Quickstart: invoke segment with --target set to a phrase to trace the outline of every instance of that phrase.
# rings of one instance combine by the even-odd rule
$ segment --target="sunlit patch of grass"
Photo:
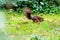
[[[49,14],[42,14],[44,15],[40,17],[43,17],[44,19],[44,21],[39,23],[35,23],[31,21],[33,20],[28,20],[25,16],[24,14],[20,14],[20,13],[13,12],[10,14],[9,15],[6,11],[6,15],[8,16],[6,16],[8,20],[8,27],[6,29],[7,33],[12,34],[18,34],[18,33],[30,35],[28,34],[37,34],[41,36],[41,37],[45,36],[49,36],[50,40],[54,40],[54,36],[55,36],[54,32],[51,30],[54,30],[56,28],[60,28],[60,14],[51,15]],[[60,36],[58,36],[56,35],[59,40]],[[39,13],[39,15],[37,14],[39,17],[40,15]],[[59,33],[58,35],[60,35]],[[33,13],[33,15],[34,15],[34,14]]]

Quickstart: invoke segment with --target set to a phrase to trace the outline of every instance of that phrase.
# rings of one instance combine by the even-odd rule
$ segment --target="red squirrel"
[[[37,22],[36,23],[44,21],[44,18],[37,16],[32,16],[34,17],[31,16],[32,12],[31,12],[30,8],[26,7],[24,10],[24,12],[27,18],[33,21],[33,22]]]

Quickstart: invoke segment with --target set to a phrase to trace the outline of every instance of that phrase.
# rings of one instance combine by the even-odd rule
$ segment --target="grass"
[[[28,20],[22,12],[20,13],[14,12],[10,12],[8,15],[8,11],[4,13],[6,13],[7,20],[8,22],[8,26],[5,31],[9,34],[18,35],[16,34],[28,35],[28,36],[32,34],[36,34],[41,36],[42,39],[40,39],[43,40],[43,39],[46,40],[60,40],[60,29],[59,31],[60,27],[60,14],[42,14],[44,16],[40,16],[43,17],[45,20],[43,22],[37,23],[33,23],[32,20]],[[41,14],[37,14],[39,17]],[[34,13],[33,16],[35,15]]]

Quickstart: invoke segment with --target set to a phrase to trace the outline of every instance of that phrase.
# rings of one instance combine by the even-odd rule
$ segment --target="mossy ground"
[[[7,34],[18,35],[16,34],[28,35],[28,36],[32,34],[36,34],[41,36],[43,38],[46,40],[56,40],[60,40],[60,14],[33,14],[33,16],[36,15],[43,17],[44,19],[44,21],[39,23],[36,23],[32,22],[32,20],[27,19],[24,14],[23,12],[18,13],[16,12],[12,12],[8,13],[8,11],[3,12],[5,13],[7,18],[7,22],[8,26],[6,28],[6,30],[5,30]],[[42,15],[43,16],[41,16],[41,15]],[[19,38],[19,37],[18,36],[18,38]],[[44,37],[45,37],[46,38],[44,38]],[[47,38],[48,38],[49,39],[47,39]]]

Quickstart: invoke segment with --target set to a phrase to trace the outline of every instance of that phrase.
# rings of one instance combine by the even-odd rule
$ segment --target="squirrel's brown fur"
[[[24,11],[27,18],[33,20],[33,22],[40,22],[44,21],[44,18],[38,16],[34,16],[32,17],[31,15],[32,13],[30,9],[29,8],[25,8]]]

